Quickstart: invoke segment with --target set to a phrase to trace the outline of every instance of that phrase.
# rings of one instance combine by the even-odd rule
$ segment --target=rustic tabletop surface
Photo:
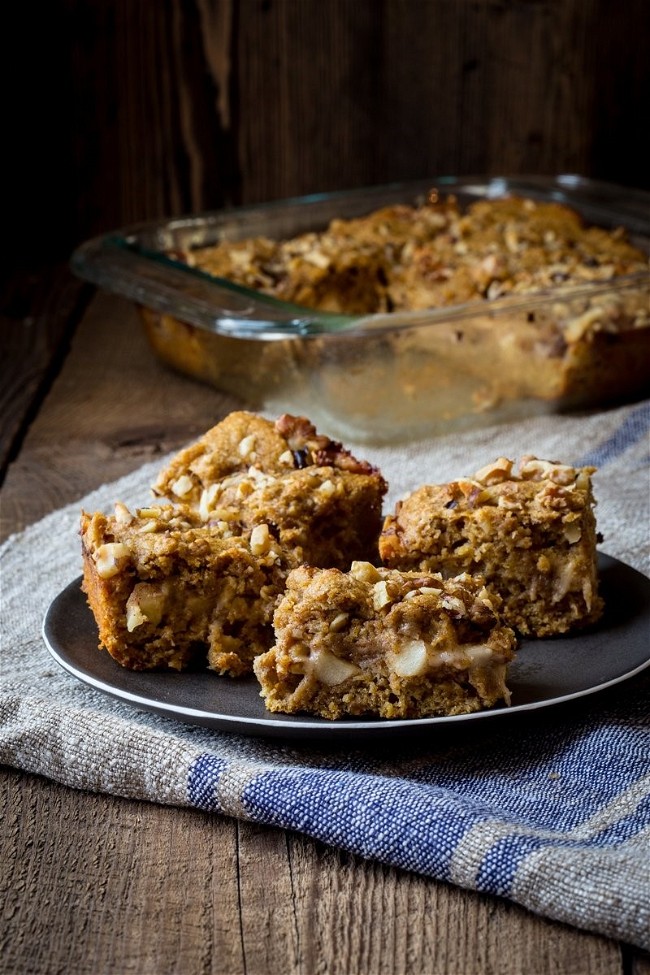
[[[288,973],[340,975],[394,973],[569,973],[650,975],[649,956],[634,948],[538,917],[513,904],[374,863],[325,846],[299,834],[199,812],[81,792],[8,768],[2,770],[0,885],[0,971],[6,974],[41,973],[162,975],[166,973]],[[0,448],[4,474],[0,532],[3,538],[95,488],[192,439],[227,413],[235,404],[214,391],[166,371],[148,351],[134,309],[124,301],[94,292],[63,271],[12,282],[5,292],[1,400],[3,420]]]

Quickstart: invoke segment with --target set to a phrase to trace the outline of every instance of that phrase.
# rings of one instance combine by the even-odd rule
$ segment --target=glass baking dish
[[[234,395],[248,408],[306,414],[330,435],[349,440],[381,443],[423,437],[545,412],[561,412],[640,398],[650,392],[650,270],[611,279],[422,311],[356,315],[331,314],[284,302],[188,266],[173,254],[223,241],[262,236],[280,241],[307,231],[324,229],[333,218],[354,218],[395,203],[421,204],[434,187],[439,195],[454,194],[461,207],[477,200],[509,195],[563,203],[578,211],[587,223],[610,229],[625,227],[632,242],[650,254],[650,193],[626,189],[573,175],[551,177],[448,177],[314,196],[171,219],[132,227],[89,240],[73,253],[72,268],[81,277],[136,302],[151,347],[161,360],[175,369]]]

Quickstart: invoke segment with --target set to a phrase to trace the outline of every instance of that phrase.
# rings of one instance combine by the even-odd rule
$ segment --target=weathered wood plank
[[[203,973],[244,971],[238,915],[237,828],[233,821],[188,811],[82,793],[33,777],[4,771],[2,833],[4,855],[0,862],[3,917],[1,941],[2,969],[6,974],[72,972],[78,975],[104,973]]]
[[[231,399],[167,370],[150,352],[134,308],[127,302],[101,293],[96,296],[72,342],[63,373],[50,392],[45,407],[27,432],[26,447],[7,470],[0,513],[0,538],[32,522],[54,508],[73,501],[94,488],[182,445],[208,428],[237,404]]]
[[[74,278],[64,267],[42,271],[23,272],[10,276],[3,284],[0,295],[0,414],[3,420],[0,429],[0,485],[11,457],[19,448],[21,439],[62,363],[78,320],[93,290]]]
[[[384,975],[425,972],[429,975],[460,972],[540,975],[544,973],[613,973],[621,971],[621,951],[613,942],[540,918],[508,902],[470,892],[328,849],[297,835],[289,834],[293,882],[298,906],[299,940],[302,950],[303,972],[325,971],[334,975]]]
[[[615,943],[534,916],[516,906],[346,855],[302,836],[197,812],[76,792],[38,778],[3,770],[0,879],[3,919],[0,947],[5,974],[72,972],[76,975],[192,972],[198,975],[270,975],[279,971],[292,975],[417,975],[445,975],[458,972],[546,975],[622,975],[621,950]],[[644,962],[639,954],[635,975],[645,975]]]
[[[646,41],[650,27],[650,6],[642,0],[619,5],[613,18],[606,0],[457,0],[227,0],[165,0],[151,5],[120,0],[54,0],[42,12],[38,32],[33,31],[29,13],[16,10],[15,45],[23,44],[34,82],[12,114],[13,139],[10,217],[11,258],[40,252],[65,258],[82,239],[132,222],[222,206],[440,174],[577,171],[630,186],[650,187],[650,172],[635,135],[646,114],[650,69]],[[35,180],[32,159],[48,158]]]

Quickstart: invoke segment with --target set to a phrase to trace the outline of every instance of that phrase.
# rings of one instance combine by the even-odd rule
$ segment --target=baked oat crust
[[[386,517],[380,541],[380,556],[386,565],[404,570],[438,571],[449,577],[465,572],[483,576],[489,589],[498,592],[503,600],[502,612],[505,620],[521,634],[541,637],[568,632],[597,622],[604,604],[598,593],[597,536],[591,477],[594,467],[577,468],[528,456],[521,459],[518,469],[509,458],[500,458],[469,478],[438,485],[424,485],[397,504],[394,512]]]
[[[275,423],[245,411],[230,414],[190,447],[180,452],[160,475],[154,487],[155,494],[191,506],[205,522],[226,525],[235,534],[266,524],[293,564],[305,562],[324,567],[348,568],[354,559],[378,560],[377,543],[382,521],[382,501],[388,486],[376,467],[357,459],[338,442],[319,434],[308,419],[284,414]]]
[[[388,718],[408,718],[469,713],[510,700],[505,681],[507,665],[515,655],[515,633],[500,622],[497,612],[498,598],[487,593],[481,581],[466,576],[446,581],[438,574],[422,572],[404,573],[357,561],[349,572],[302,567],[292,571],[274,616],[275,646],[255,660],[254,668],[267,709],[287,713],[310,712],[332,720],[348,715],[372,715]]]
[[[560,284],[603,281],[650,268],[648,255],[630,243],[622,229],[612,231],[585,225],[579,214],[566,205],[514,196],[476,201],[463,213],[453,195],[441,199],[434,190],[423,206],[389,205],[358,219],[334,219],[324,231],[308,233],[281,242],[264,238],[222,243],[185,252],[180,256],[191,266],[284,300],[327,312],[356,314],[427,309],[555,288]]]
[[[112,515],[82,513],[81,524],[83,563],[83,589],[98,626],[100,645],[122,666],[135,670],[168,669],[177,670],[206,665],[218,673],[238,676],[251,672],[253,657],[272,644],[272,617],[275,600],[284,587],[287,567],[268,533],[262,539],[259,532],[235,537],[219,526],[206,526],[195,512],[185,507],[155,506],[131,511],[119,502]]]

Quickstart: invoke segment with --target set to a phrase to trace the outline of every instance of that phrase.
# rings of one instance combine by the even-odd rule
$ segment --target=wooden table
[[[79,792],[12,769],[3,769],[0,880],[0,972],[4,975],[32,973],[143,975],[228,973],[317,975],[470,973],[650,975],[649,956],[628,946],[540,918],[512,904],[357,858],[295,833],[198,812]],[[147,348],[132,306],[77,283],[65,269],[9,283],[1,341],[3,427],[0,459],[8,464],[2,492],[0,532],[3,538],[54,509],[180,445],[205,430],[235,405],[232,400],[163,369]]]

